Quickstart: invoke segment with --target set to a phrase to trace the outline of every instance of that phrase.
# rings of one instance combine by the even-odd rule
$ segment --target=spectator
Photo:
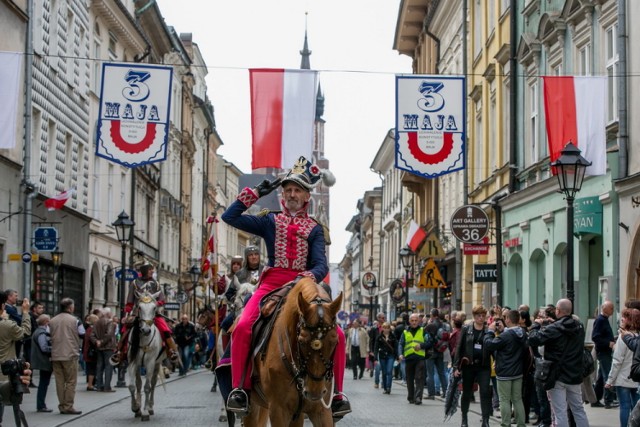
[[[0,321],[0,363],[17,357],[16,350],[16,343],[23,340],[24,336],[31,333],[31,325],[30,316],[22,316],[19,324],[12,321]],[[0,293],[0,316],[4,315],[6,309],[9,296],[11,292],[8,291],[4,293]],[[27,314],[30,305],[28,299],[25,298],[22,302],[22,312]],[[0,400],[0,423],[2,419],[3,405]],[[0,373],[0,381],[6,381],[9,379]]]
[[[629,349],[624,343],[622,334],[621,333],[616,342],[615,349],[613,354],[612,365],[607,379],[604,386],[605,390],[615,387],[618,400],[620,404],[619,411],[620,427],[626,427],[628,423],[630,413],[640,398],[638,391],[639,384],[630,378],[631,367],[633,360],[634,352]],[[640,331],[640,311],[636,309],[624,308],[621,314],[621,321],[620,328],[625,331],[636,334]]]
[[[111,381],[113,373],[113,366],[108,362],[116,349],[117,344],[115,330],[115,323],[113,322],[111,309],[107,307],[102,310],[99,318],[92,329],[90,340],[97,350],[96,388],[100,391],[105,392],[115,392],[111,387]]]
[[[224,296],[230,304],[234,299],[237,292],[233,279],[237,273],[242,267],[243,258],[239,255],[234,255],[231,259],[229,271],[225,275],[221,275],[218,284],[219,289],[224,289]]]
[[[492,409],[492,395],[490,383],[491,371],[491,359],[490,355],[483,346],[484,336],[487,331],[485,321],[487,311],[481,304],[472,308],[473,323],[463,326],[460,333],[454,359],[454,376],[462,375],[462,381],[463,391],[461,401],[462,427],[468,427],[468,412],[473,393],[473,386],[476,382],[479,386],[482,417],[482,427],[488,427]]]
[[[392,384],[393,366],[396,359],[397,349],[397,342],[394,335],[391,332],[391,327],[388,322],[384,322],[381,329],[381,333],[377,336],[376,343],[374,347],[374,353],[378,361],[382,375],[382,381],[383,389],[385,394],[390,394]]]
[[[53,318],[50,323],[50,329],[52,348],[52,365],[55,378],[60,413],[77,415],[83,413],[74,407],[77,378],[78,362],[81,342],[80,337],[85,335],[85,330],[82,322],[73,315],[75,308],[74,301],[70,298],[63,298],[60,304],[60,313]]]
[[[379,388],[381,368],[377,360],[376,355],[375,348],[378,338],[382,332],[382,325],[386,322],[386,317],[383,312],[379,312],[376,316],[376,320],[372,326],[369,331],[369,357],[371,361],[372,374],[374,375],[374,388]]]
[[[179,368],[179,376],[184,376],[189,370],[193,354],[193,348],[197,334],[196,333],[195,327],[189,320],[187,315],[183,314],[181,318],[181,322],[176,325],[174,329],[174,334],[176,342],[179,348],[182,364]]]
[[[398,319],[394,329],[395,340],[399,342],[402,336],[405,329],[408,325],[409,321],[409,317],[407,313],[403,312]],[[399,375],[402,381],[402,384],[405,385],[406,383],[406,368],[404,359],[402,359],[398,365]]]
[[[368,333],[361,324],[359,319],[355,319],[352,324],[347,333],[347,346],[350,350],[351,365],[352,367],[354,380],[362,378],[365,368],[366,359],[368,355],[369,343],[368,344],[369,337]],[[358,375],[358,367],[360,371]]]
[[[515,420],[518,427],[525,427],[525,410],[522,399],[523,381],[523,365],[522,361],[526,350],[526,338],[525,330],[519,326],[520,316],[517,310],[510,310],[503,319],[497,319],[489,325],[483,341],[486,350],[494,353],[496,375],[502,427],[509,427],[511,418],[511,410],[513,405]],[[499,335],[495,336],[497,331]]]
[[[39,302],[32,302],[29,313],[33,333],[23,339],[23,356],[24,360],[31,364],[31,353],[32,335],[36,328],[37,324],[37,319],[40,315],[44,313],[44,305]],[[34,388],[37,386],[31,382],[28,387]]]
[[[534,321],[528,340],[530,346],[544,346],[544,359],[553,362],[556,378],[554,387],[547,391],[551,407],[554,413],[557,427],[569,427],[567,405],[570,409],[577,426],[588,427],[589,423],[584,410],[581,391],[583,346],[585,335],[584,327],[580,321],[572,316],[573,307],[571,301],[567,299],[560,299],[556,305],[556,312],[557,320],[543,327],[544,320],[539,318]]]
[[[98,320],[98,316],[94,314],[90,314],[85,317],[85,333],[82,339],[83,344],[82,347],[82,356],[84,363],[84,367],[87,380],[87,391],[94,391],[98,389],[95,386],[95,379],[97,371],[97,350],[94,343],[91,342],[90,337],[92,335],[94,326]]]
[[[22,314],[18,313],[16,305],[18,302],[18,291],[11,289],[5,290],[6,300],[5,310],[10,320],[14,321],[18,325],[22,325]],[[24,338],[15,342],[15,353],[16,357],[20,357]],[[25,334],[25,337],[31,334]],[[24,310],[23,313],[27,313]]]
[[[49,329],[50,316],[42,313],[36,320],[37,327],[32,335],[31,358],[31,368],[34,370],[39,370],[39,381],[37,393],[36,404],[37,412],[52,412],[52,409],[48,408],[46,404],[46,396],[51,377],[53,373],[51,359],[51,341]]]
[[[407,399],[410,404],[421,405],[425,381],[425,363],[426,353],[433,345],[433,343],[420,325],[420,317],[418,313],[412,313],[409,318],[409,326],[403,333],[398,345],[398,351],[400,359],[405,361],[407,389]]]
[[[434,344],[433,350],[426,360],[426,364],[427,386],[428,394],[427,398],[433,400],[436,395],[436,380],[435,376],[437,372],[439,381],[438,394],[442,388],[442,396],[446,395],[447,382],[444,370],[444,353],[448,346],[448,341],[450,337],[450,330],[440,318],[440,314],[438,309],[434,308],[431,311],[429,320],[426,329],[430,336]]]
[[[593,325],[592,336],[592,340],[594,343],[599,368],[598,377],[605,381],[609,377],[613,356],[613,350],[615,343],[615,338],[609,320],[614,311],[614,304],[610,301],[605,301],[601,306],[601,310]],[[619,405],[615,400],[616,396],[614,391],[611,387],[604,390],[604,404],[607,409],[615,407]]]

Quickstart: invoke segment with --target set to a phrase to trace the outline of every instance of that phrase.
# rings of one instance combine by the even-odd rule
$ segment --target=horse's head
[[[137,294],[138,298],[138,317],[141,333],[147,336],[151,331],[151,326],[153,325],[156,313],[156,300],[161,292],[159,292],[152,294],[146,291],[140,294]]]
[[[321,399],[327,392],[327,381],[331,381],[333,374],[333,356],[338,340],[336,329],[336,315],[340,308],[342,300],[342,293],[332,302],[328,295],[313,282],[309,281],[312,286],[306,285],[298,295],[297,302],[299,317],[297,328],[298,354],[299,367],[302,378],[302,392],[304,397],[313,401]],[[301,286],[301,281],[295,286]]]
[[[206,304],[203,308],[198,311],[196,321],[197,325],[203,328],[209,327],[214,322],[215,318],[215,312],[213,308],[210,304]]]
[[[236,294],[233,300],[233,304],[236,310],[237,311],[241,311],[245,304],[245,299],[255,291],[256,286],[250,283],[244,283],[238,285]]]

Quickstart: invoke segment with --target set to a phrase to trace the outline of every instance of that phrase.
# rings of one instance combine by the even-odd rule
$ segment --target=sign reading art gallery
[[[409,76],[396,76],[396,168],[404,170],[424,177],[433,178],[465,168],[464,144],[466,132],[466,115],[465,76],[424,75],[411,75]]]

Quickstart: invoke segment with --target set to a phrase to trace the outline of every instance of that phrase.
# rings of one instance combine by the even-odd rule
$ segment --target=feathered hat
[[[303,156],[301,155],[292,168],[282,180],[283,187],[286,182],[294,182],[308,191],[311,191],[321,180],[324,185],[328,187],[335,185],[335,177],[329,170],[319,168],[317,165],[313,164]]]

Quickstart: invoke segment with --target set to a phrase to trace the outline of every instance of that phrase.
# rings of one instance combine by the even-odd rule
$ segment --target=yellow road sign
[[[418,284],[418,288],[433,288],[446,287],[446,284],[439,271],[436,265],[434,260],[430,258],[424,268],[420,275],[420,278]]]
[[[435,234],[436,233],[431,233],[427,238],[418,255],[422,258],[445,258],[445,253],[441,243]]]

